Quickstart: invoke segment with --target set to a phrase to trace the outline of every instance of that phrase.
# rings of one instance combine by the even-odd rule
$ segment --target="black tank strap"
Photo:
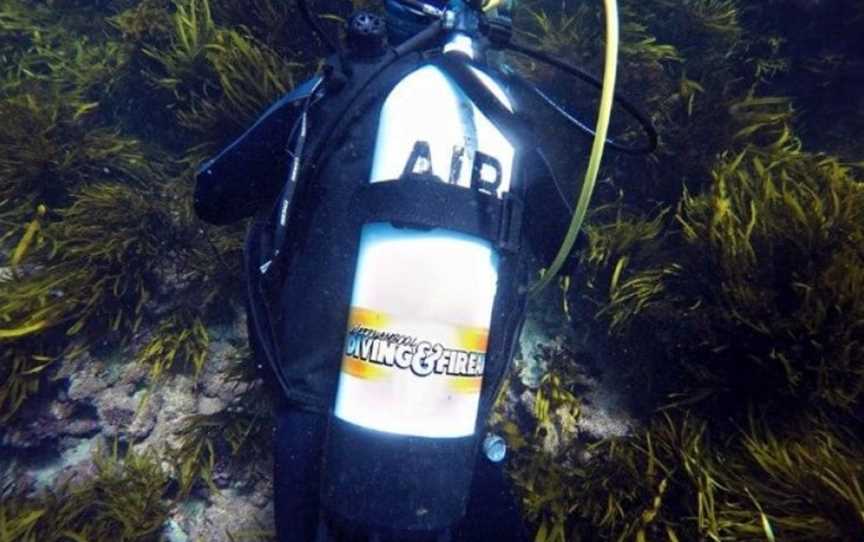
[[[505,193],[503,198],[442,181],[438,176],[412,174],[393,181],[369,183],[359,190],[356,201],[357,217],[362,223],[377,222],[389,222],[394,224],[422,228],[443,228],[457,231],[488,240],[501,250],[509,252],[518,252],[523,210],[523,201],[512,193]]]

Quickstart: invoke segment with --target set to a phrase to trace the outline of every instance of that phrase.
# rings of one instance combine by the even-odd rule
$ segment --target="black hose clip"
[[[343,53],[339,52],[328,58],[323,68],[324,82],[326,89],[329,94],[336,94],[344,88],[353,74],[350,64],[343,57]]]

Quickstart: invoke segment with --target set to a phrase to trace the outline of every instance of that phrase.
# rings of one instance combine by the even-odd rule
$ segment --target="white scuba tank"
[[[396,227],[388,223],[369,223],[362,228],[343,359],[334,413],[337,418],[365,428],[399,435],[438,438],[455,438],[473,435],[476,425],[488,336],[498,279],[499,254],[490,241],[444,228],[426,230]],[[369,183],[396,182],[410,163],[410,173],[431,174],[446,182],[470,189],[473,171],[500,197],[510,189],[515,155],[514,146],[447,75],[434,65],[426,65],[409,74],[391,90],[381,110]],[[500,85],[485,73],[475,70],[480,80],[505,107],[512,110],[511,102]],[[458,34],[444,49],[458,49],[473,55],[471,39]],[[490,167],[487,160],[475,171],[475,161],[481,156],[492,157],[500,167]]]

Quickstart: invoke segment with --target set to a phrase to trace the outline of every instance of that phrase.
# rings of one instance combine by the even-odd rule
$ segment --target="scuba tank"
[[[428,532],[445,529],[463,517],[471,482],[477,443],[475,434],[493,309],[502,254],[491,240],[445,227],[422,227],[401,223],[401,213],[389,211],[388,206],[417,205],[424,192],[435,193],[437,184],[450,189],[454,198],[479,196],[502,202],[506,196],[522,189],[512,186],[517,156],[515,145],[478,107],[440,66],[433,63],[418,68],[398,82],[386,98],[381,109],[369,181],[370,188],[379,188],[380,211],[362,226],[340,377],[325,453],[322,500],[328,512],[348,522],[381,529]],[[444,48],[445,54],[463,55],[466,61],[478,54],[475,42],[468,34],[452,31]],[[475,76],[506,110],[513,108],[501,84],[485,73],[471,67]],[[403,184],[405,193],[415,187],[412,204],[402,201],[398,184]],[[428,200],[418,205],[440,206],[440,201]]]
[[[239,182],[199,183],[196,187],[196,211],[220,224],[246,216],[259,205],[240,201],[236,212],[207,202],[224,200],[225,190],[240,200],[259,187],[244,168],[250,163],[284,151],[290,170],[272,209],[251,227],[244,252],[252,343],[289,399],[304,373],[289,373],[286,357],[304,355],[296,343],[308,348],[315,380],[294,397],[311,405],[331,391],[330,378],[342,362],[323,459],[321,499],[327,517],[356,526],[376,540],[394,530],[398,537],[444,531],[463,517],[479,443],[476,427],[485,420],[511,358],[526,295],[517,272],[521,234],[522,158],[539,151],[531,133],[514,113],[506,89],[520,83],[581,129],[590,133],[595,141],[579,204],[556,262],[565,260],[587,205],[602,152],[613,95],[609,67],[614,64],[614,32],[607,31],[609,47],[596,132],[576,121],[542,92],[510,73],[495,72],[483,65],[478,45],[507,48],[554,66],[599,87],[600,81],[541,52],[510,43],[510,19],[484,16],[479,6],[452,0],[446,10],[414,0],[397,0],[416,20],[433,21],[418,33],[407,25],[401,30],[412,37],[394,47],[383,47],[380,27],[372,17],[356,17],[348,24],[352,53],[344,57],[317,25],[303,0],[297,0],[301,15],[334,53],[321,74],[278,101],[244,134],[196,173]],[[302,253],[302,244],[287,241],[289,223],[300,226],[293,240],[311,241],[331,253],[306,265],[286,265]],[[302,276],[319,275],[327,286],[314,293],[282,289],[299,267]],[[608,144],[625,152],[651,152],[657,134],[626,100],[614,97],[648,131],[650,142],[643,150]],[[291,304],[295,299],[304,311],[299,332],[283,326],[294,321]],[[362,145],[342,144],[352,127],[359,126]],[[293,118],[286,147],[278,150],[273,143]],[[488,438],[487,456],[501,460],[500,442]],[[367,153],[369,121],[378,123],[374,149]],[[386,95],[378,118],[365,115],[381,98]],[[321,333],[327,341],[287,340]],[[417,69],[443,41],[445,50]],[[315,110],[315,104],[327,99],[329,111]],[[555,262],[543,280],[554,278]],[[326,540],[329,522],[320,523]],[[321,371],[332,359],[332,373]]]

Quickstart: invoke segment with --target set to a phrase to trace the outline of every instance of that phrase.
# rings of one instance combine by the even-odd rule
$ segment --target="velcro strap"
[[[398,226],[409,226],[417,228],[445,228],[488,240],[501,250],[512,252],[518,251],[521,228],[523,202],[513,194],[506,193],[503,198],[444,182],[436,175],[406,175],[397,180],[365,184],[358,193],[356,209],[361,222],[388,222]]]

